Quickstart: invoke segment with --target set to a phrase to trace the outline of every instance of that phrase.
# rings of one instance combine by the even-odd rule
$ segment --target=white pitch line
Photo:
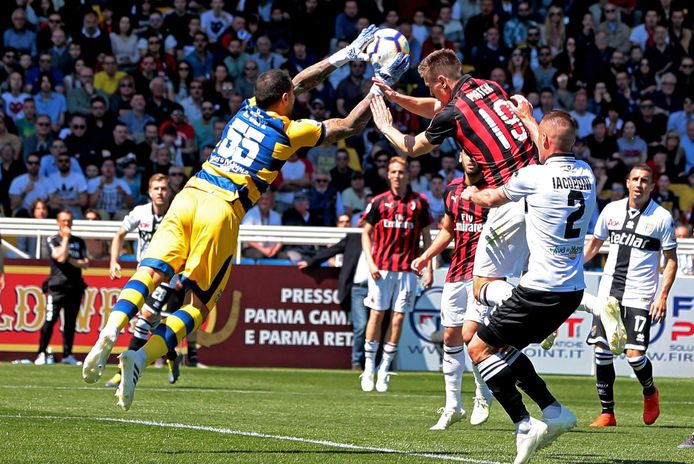
[[[249,432],[217,427],[177,423],[168,423],[144,420],[113,418],[96,418],[69,416],[35,416],[13,415],[0,415],[0,418],[10,418],[56,420],[93,420],[103,422],[111,422],[158,427],[202,431],[230,435],[278,440],[312,444],[336,448],[376,452],[388,454],[397,454],[415,457],[478,464],[503,464],[495,461],[486,461],[469,458],[431,453],[365,446],[338,442],[289,436],[268,434],[257,432]]]

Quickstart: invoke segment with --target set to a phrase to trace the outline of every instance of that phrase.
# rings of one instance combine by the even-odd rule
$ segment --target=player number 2
[[[585,212],[585,201],[581,192],[576,190],[570,190],[568,196],[567,205],[571,207],[578,206],[577,210],[571,213],[568,217],[564,232],[564,238],[568,239],[571,238],[578,238],[580,235],[581,227],[575,228],[574,223],[580,220],[583,216]]]
[[[259,145],[265,135],[237,117],[228,130],[226,143],[222,143],[220,147],[219,154],[225,157],[229,157],[235,162],[241,165],[248,167],[252,164],[259,152]]]

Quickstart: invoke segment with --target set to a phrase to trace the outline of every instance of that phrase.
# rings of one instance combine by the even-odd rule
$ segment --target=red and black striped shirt
[[[454,87],[451,101],[435,115],[425,133],[428,141],[435,145],[441,145],[446,138],[453,137],[461,147],[481,166],[485,182],[492,188],[501,187],[513,173],[529,164],[536,164],[536,150],[527,130],[518,117],[513,113],[506,93],[496,82],[473,78],[466,74]]]
[[[373,226],[372,245],[372,254],[374,262],[380,270],[393,271],[410,271],[410,264],[419,254],[419,243],[422,230],[432,223],[427,200],[424,196],[413,191],[408,187],[407,193],[402,197],[394,195],[390,190],[373,198],[365,212],[365,221]]]
[[[474,204],[470,201],[464,201],[459,198],[466,187],[463,178],[458,178],[449,183],[445,193],[445,214],[449,216],[453,223],[455,243],[450,266],[446,278],[446,282],[458,282],[472,279],[475,254],[482,228],[487,219],[488,209]],[[487,186],[482,180],[475,185],[481,189]]]

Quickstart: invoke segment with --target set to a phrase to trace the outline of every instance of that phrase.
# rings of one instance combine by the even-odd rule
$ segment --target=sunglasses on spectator
[[[73,125],[70,127],[74,130],[81,130],[86,129],[86,125]]]
[[[190,68],[186,66],[179,66],[178,70],[179,69],[181,71],[190,71]]]
[[[40,126],[44,127],[49,126],[50,126],[50,123],[46,122],[37,122],[37,125]]]
[[[641,103],[640,108],[647,109],[653,109],[655,105],[653,104],[642,104]]]
[[[60,24],[62,21],[59,19],[49,19],[48,23],[49,22],[51,24]]]
[[[158,40],[149,40],[148,43],[151,44],[160,44],[160,41]]]
[[[348,158],[346,157],[337,157],[336,160],[339,161],[348,161]]]
[[[61,164],[65,164],[70,163],[70,159],[68,158],[59,158],[57,161],[57,163]]]
[[[133,87],[133,84],[129,83],[122,83],[121,85],[120,83],[120,87],[127,88]]]
[[[558,11],[553,11],[555,12],[551,12],[550,11],[549,16],[561,16],[562,14],[562,12]]]
[[[247,66],[246,65],[245,70],[257,70],[258,68],[254,66]]]
[[[320,178],[314,180],[316,181],[314,182],[319,183],[327,183],[328,181],[328,179]]]
[[[184,176],[184,173],[180,172],[173,172],[169,173],[169,175],[170,177],[175,176]]]
[[[38,165],[41,163],[38,160],[36,161],[27,161],[26,164],[29,165]]]
[[[681,67],[684,68],[690,68],[694,67],[694,64],[682,64]]]

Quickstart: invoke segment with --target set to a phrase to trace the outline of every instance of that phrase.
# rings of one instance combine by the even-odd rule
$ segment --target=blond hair
[[[148,183],[148,187],[151,188],[154,182],[158,182],[162,181],[168,183],[169,180],[167,176],[161,173],[158,173],[151,176]]]
[[[403,168],[407,169],[407,163],[405,159],[403,157],[399,156],[395,156],[389,159],[388,167],[389,169],[391,165],[396,164],[400,164]]]

